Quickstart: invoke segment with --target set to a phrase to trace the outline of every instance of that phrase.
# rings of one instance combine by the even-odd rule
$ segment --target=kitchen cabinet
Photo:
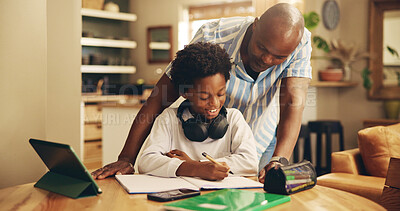
[[[103,151],[102,162],[105,164],[109,163],[114,162],[118,159],[118,156],[122,149],[124,145],[130,129],[133,122],[142,105],[140,104],[132,105],[128,105],[118,104],[116,105],[108,105],[103,107],[103,113],[102,111],[103,119],[102,125],[103,131],[103,147],[108,150]]]
[[[102,165],[107,163],[102,162],[103,158],[103,148],[108,150],[104,152],[114,151],[116,145],[109,147],[104,146],[104,123],[109,127],[118,128],[120,126],[125,134],[117,134],[116,137],[127,135],[128,133],[122,129],[133,121],[134,116],[128,119],[124,116],[121,120],[125,124],[121,125],[118,121],[115,125],[114,123],[119,120],[120,116],[108,113],[104,120],[103,108],[124,107],[124,105],[129,108],[134,108],[133,113],[134,115],[139,111],[140,107],[141,96],[123,95],[82,95],[82,101],[84,104],[84,116],[83,120],[84,140],[84,155],[83,164],[89,169],[93,170],[102,167]],[[121,139],[117,138],[115,139],[121,141]],[[113,136],[111,133],[109,137]]]

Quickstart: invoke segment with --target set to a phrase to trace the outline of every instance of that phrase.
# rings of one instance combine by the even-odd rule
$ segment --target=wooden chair
[[[293,152],[293,163],[296,163],[301,161],[304,159],[305,159],[311,162],[311,152],[310,135],[309,130],[307,125],[301,125],[301,130],[300,128],[299,136],[294,149]],[[300,142],[302,138],[303,140],[303,147],[301,147]],[[300,153],[302,150],[303,154],[301,157]]]
[[[309,121],[308,124],[309,133],[316,133],[317,135],[316,150],[317,158],[315,163],[316,167],[317,175],[319,176],[331,172],[331,160],[332,146],[331,142],[333,133],[339,134],[340,151],[344,151],[344,139],[343,128],[340,121],[336,120],[320,120],[316,121]],[[326,161],[326,165],[324,168],[322,165],[322,151],[325,151]],[[325,141],[326,145],[324,150],[322,146],[323,139],[321,135],[325,134]]]

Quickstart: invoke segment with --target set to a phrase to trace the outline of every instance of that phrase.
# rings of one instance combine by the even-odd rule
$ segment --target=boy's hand
[[[228,176],[229,169],[230,169],[225,162],[221,162],[220,165],[212,162],[186,161],[181,164],[178,168],[176,172],[177,177],[178,176],[182,176],[199,177],[203,179],[210,180],[221,180]]]
[[[185,152],[175,149],[176,150],[171,150],[171,151],[165,154],[167,156],[171,158],[177,158],[181,160],[188,161],[186,162],[193,161]]]
[[[197,170],[197,176],[203,179],[210,180],[221,180],[228,176],[229,169],[230,169],[228,165],[224,162],[221,162],[222,165],[220,165],[210,162],[200,162],[201,164]]]

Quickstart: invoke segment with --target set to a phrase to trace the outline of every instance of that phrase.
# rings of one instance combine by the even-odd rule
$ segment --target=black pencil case
[[[264,184],[264,190],[270,193],[283,194],[287,195],[311,188],[315,186],[317,182],[316,176],[316,172],[311,162],[304,160],[302,162],[284,166],[278,167],[277,169],[273,168],[269,170],[266,174]]]

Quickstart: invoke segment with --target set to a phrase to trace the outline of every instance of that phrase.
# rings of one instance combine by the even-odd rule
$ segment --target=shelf
[[[172,45],[168,42],[150,42],[149,44],[149,48],[153,50],[170,50],[171,46]]]
[[[81,10],[81,16],[92,17],[100,18],[117,20],[128,21],[132,21],[132,22],[137,20],[137,16],[135,14],[127,13],[108,12],[108,11],[99,10],[83,8]]]
[[[134,66],[120,66],[102,65],[82,65],[81,68],[81,72],[84,73],[135,73],[136,71],[136,67]]]
[[[82,37],[81,40],[81,45],[84,46],[106,47],[121,48],[125,48],[134,49],[137,47],[137,43],[135,41],[121,40],[106,39],[96,38],[90,38]]]
[[[311,81],[310,86],[315,87],[327,87],[325,88],[333,87],[331,88],[338,87],[354,87],[358,85],[358,83],[357,82],[353,82],[337,81]]]

